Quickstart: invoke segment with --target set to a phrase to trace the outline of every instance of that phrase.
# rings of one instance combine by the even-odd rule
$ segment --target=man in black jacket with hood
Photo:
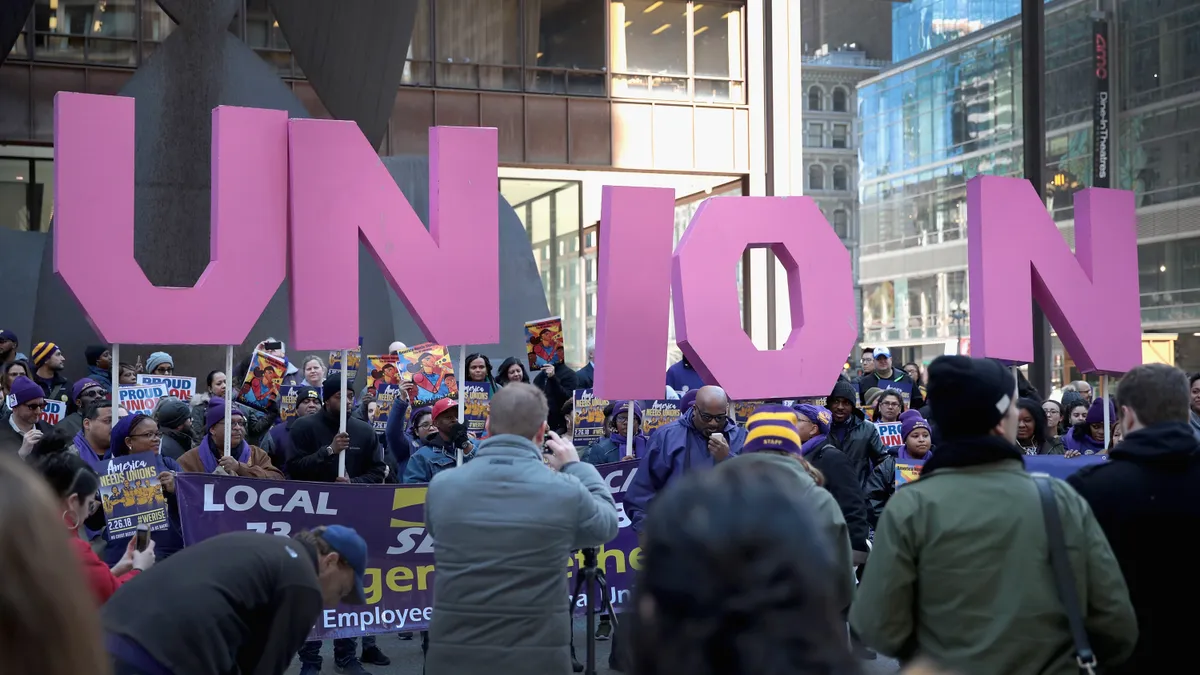
[[[346,432],[339,432],[340,408],[343,404],[340,375],[335,374],[327,377],[322,386],[323,408],[318,413],[298,419],[290,430],[293,454],[287,458],[288,473],[294,479],[327,482],[384,483],[386,465],[374,429],[366,423],[347,414]],[[346,476],[338,476],[339,459],[338,454],[346,452]]]
[[[1066,481],[1088,502],[1113,551],[1127,583],[1137,621],[1138,639],[1132,656],[1124,664],[1106,667],[1107,674],[1172,673],[1184,665],[1193,628],[1179,613],[1200,604],[1200,588],[1164,571],[1181,556],[1180,543],[1200,528],[1200,504],[1194,493],[1200,482],[1200,446],[1189,425],[1189,382],[1185,372],[1165,364],[1147,364],[1132,369],[1122,379],[1115,398],[1124,439],[1110,451],[1108,462],[1089,466],[1071,475]]]
[[[865,485],[874,465],[887,456],[875,425],[865,420],[864,413],[855,405],[858,398],[853,386],[849,382],[838,380],[827,400],[827,406],[834,417],[827,436],[827,441],[843,452],[850,460],[861,485]]]

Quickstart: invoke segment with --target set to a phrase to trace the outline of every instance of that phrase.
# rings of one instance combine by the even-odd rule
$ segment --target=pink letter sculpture
[[[281,111],[230,107],[215,108],[212,118],[211,261],[193,288],[154,287],[134,258],[134,204],[135,102],[133,98],[61,92],[55,96],[55,208],[54,267],[75,296],[98,335],[108,343],[222,345],[241,344],[285,278],[286,262],[284,243],[287,233],[287,114]],[[188,308],[167,317],[147,322],[134,308],[149,306]]]
[[[660,399],[664,394],[664,377],[669,321],[671,271],[668,263],[672,252],[674,228],[674,193],[673,189],[604,186],[602,193],[602,221],[600,229],[600,245],[594,391],[598,397],[608,399]]]
[[[968,183],[968,236],[972,350],[975,355],[1015,362],[1033,361],[1031,296],[1038,303],[1082,372],[1123,373],[1141,363],[1141,336],[1135,204],[1133,192],[1094,188],[1075,195],[1075,252],[1074,256],[1031,185],[1025,179],[978,175]]]
[[[292,343],[299,350],[352,348],[358,344],[358,238],[366,244],[392,286],[428,338],[444,345],[499,343],[498,150],[496,129],[438,127],[430,130],[430,226],[428,232],[355,122],[321,120],[292,120],[289,124],[291,208],[289,259],[291,286]]]
[[[719,383],[734,400],[828,395],[858,335],[850,255],[810,197],[720,197],[708,199],[698,210],[675,251],[672,287],[677,338],[686,357],[707,381]],[[781,349],[758,351],[742,327],[735,281],[736,267],[746,247],[770,247],[787,271],[793,331]],[[661,382],[662,376],[657,372],[646,374]]]

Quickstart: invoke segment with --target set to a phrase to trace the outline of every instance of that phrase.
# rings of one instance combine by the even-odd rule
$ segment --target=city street
[[[393,634],[378,636],[378,646],[392,659],[392,665],[384,667],[367,665],[366,669],[374,675],[422,675],[422,658],[419,634],[412,640],[400,640]],[[898,664],[892,660],[880,658],[874,661],[863,661],[863,675],[893,675],[898,672]],[[607,668],[611,641],[597,642],[597,671],[599,675],[607,675],[618,672]],[[578,618],[575,623],[575,637],[578,656],[582,661],[584,657],[584,618]],[[332,657],[332,643],[327,641],[323,647],[324,664],[322,670],[323,675],[335,673]],[[297,675],[300,670],[299,661],[293,661],[291,668],[287,671],[288,675]]]

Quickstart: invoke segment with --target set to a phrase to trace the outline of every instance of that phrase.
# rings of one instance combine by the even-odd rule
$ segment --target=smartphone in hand
[[[136,550],[143,551],[147,548],[149,541],[149,530],[148,526],[143,524],[138,526],[136,532]]]

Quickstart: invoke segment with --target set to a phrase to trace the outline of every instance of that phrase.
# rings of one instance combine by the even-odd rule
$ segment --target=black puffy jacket
[[[832,425],[827,436],[828,441],[848,457],[858,478],[860,487],[865,486],[869,475],[874,465],[884,460],[887,454],[874,424],[865,420],[864,412],[856,408],[845,425]]]

